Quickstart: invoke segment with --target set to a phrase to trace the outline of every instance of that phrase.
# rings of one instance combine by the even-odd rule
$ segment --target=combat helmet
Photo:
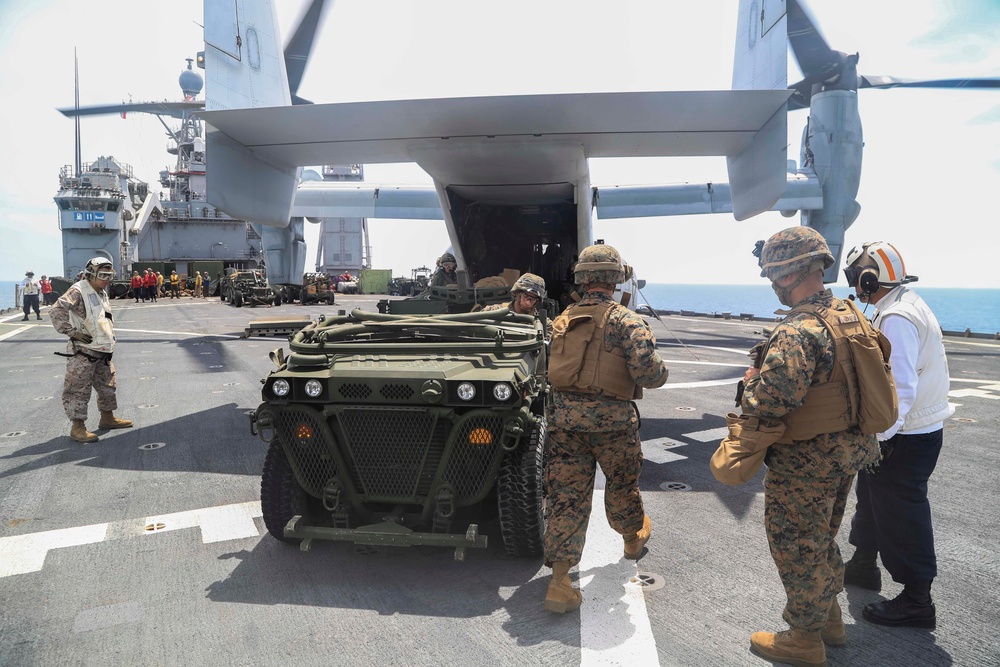
[[[541,300],[546,297],[546,291],[544,279],[532,273],[525,273],[517,279],[511,288],[510,292],[513,295],[519,292],[524,292],[534,296]]]
[[[446,263],[451,263],[457,265],[457,261],[455,257],[452,253],[446,252],[442,254],[438,261],[439,264],[443,266]]]
[[[761,276],[773,281],[793,273],[802,272],[810,273],[814,270],[824,270],[832,265],[835,260],[823,236],[813,228],[805,226],[795,226],[780,231],[771,236],[766,242],[759,241],[754,251],[761,269]]]
[[[620,253],[610,245],[598,244],[587,247],[581,252],[578,261],[574,269],[574,279],[576,284],[618,284],[627,280],[631,275],[631,268],[622,263]]]

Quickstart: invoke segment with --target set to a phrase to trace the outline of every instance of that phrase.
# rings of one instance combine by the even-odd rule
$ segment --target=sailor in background
[[[904,284],[917,280],[908,274],[897,248],[885,242],[869,242],[850,250],[844,274],[862,302],[876,306],[875,324],[891,342],[891,363],[898,399],[898,420],[888,431],[878,434],[884,456],[874,472],[862,471],[857,478],[857,505],[848,541],[857,548],[846,568],[845,583],[876,591],[881,590],[881,573],[875,561],[878,555],[895,582],[905,585],[903,591],[892,600],[870,603],[863,608],[863,618],[880,625],[935,628],[937,614],[929,592],[937,571],[930,506],[927,496],[928,481],[935,468],[943,440],[943,423],[955,410],[948,402],[949,373],[940,324],[923,299]]]
[[[116,429],[132,427],[132,421],[115,417],[113,411],[117,409],[115,368],[112,359],[115,346],[115,337],[109,299],[106,290],[115,275],[112,263],[105,257],[95,257],[87,262],[83,279],[73,285],[56,302],[51,311],[51,321],[56,331],[69,337],[65,354],[57,353],[68,358],[62,398],[63,407],[72,424],[70,436],[74,441],[85,443],[98,441],[98,435],[87,431],[85,424],[92,387],[96,391],[98,408],[101,416],[98,429]]]
[[[23,310],[24,316],[21,321],[28,321],[30,312],[33,308],[37,320],[41,320],[39,304],[40,286],[38,282],[34,279],[34,273],[30,270],[24,275],[26,276],[22,284]]]

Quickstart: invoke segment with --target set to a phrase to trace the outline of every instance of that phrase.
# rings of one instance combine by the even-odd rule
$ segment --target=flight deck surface
[[[337,295],[338,304],[238,309],[215,300],[114,301],[119,415],[135,421],[134,429],[100,432],[97,444],[74,443],[61,404],[64,339],[45,321],[20,322],[20,314],[0,319],[0,376],[7,401],[0,428],[0,665],[206,665],[765,665],[748,647],[753,630],[781,630],[784,595],[763,531],[762,473],[742,487],[724,487],[707,469],[752,345],[769,323],[677,316],[650,321],[671,371],[667,386],[646,392],[640,404],[645,461],[640,485],[654,531],[646,555],[636,562],[621,559],[621,540],[603,520],[601,475],[580,573],[584,602],[579,613],[551,614],[541,609],[550,570],[538,560],[506,557],[495,520],[479,527],[491,539],[488,549],[470,549],[459,563],[450,549],[429,547],[377,548],[316,541],[306,554],[265,532],[259,506],[260,474],[267,446],[251,434],[248,415],[260,402],[260,381],[273,366],[267,352],[288,345],[284,338],[244,337],[249,321],[274,317],[311,318],[357,307],[374,311],[378,296]],[[955,414],[946,424],[944,449],[929,487],[940,572],[932,590],[939,620],[935,631],[874,626],[861,619],[861,608],[882,595],[853,587],[840,595],[847,625],[847,644],[827,649],[829,665],[999,665],[1000,510],[999,457],[995,443],[1000,409],[1000,342],[946,337]],[[885,577],[884,595],[891,598],[902,588]],[[838,540],[847,557],[846,525]],[[99,418],[92,400],[90,426]]]

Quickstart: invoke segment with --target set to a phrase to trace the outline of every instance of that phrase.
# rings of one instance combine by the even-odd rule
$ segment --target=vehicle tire
[[[305,285],[300,289],[299,300],[301,305],[306,305],[308,298],[308,289]]]
[[[236,291],[232,293],[231,298],[233,305],[238,308],[242,307],[243,303],[243,297],[241,291]]]
[[[220,297],[220,302],[225,302],[226,300],[226,294],[225,290],[220,288],[219,299]]]
[[[284,528],[294,516],[304,514],[308,506],[306,494],[296,480],[280,442],[275,437],[271,442],[264,462],[261,483],[261,505],[263,520],[269,533],[278,540],[290,543],[299,543],[299,539],[284,537]]]
[[[327,305],[335,305],[335,299],[331,292],[331,295],[327,297],[326,301]]]
[[[545,527],[543,508],[543,458],[547,433],[544,421],[540,421],[527,439],[522,441],[518,449],[506,453],[498,475],[497,490],[500,529],[506,553],[518,557],[536,557],[542,555],[542,538]]]
[[[282,298],[279,292],[275,292],[275,295],[273,301],[273,305],[277,307],[281,305],[282,303]]]

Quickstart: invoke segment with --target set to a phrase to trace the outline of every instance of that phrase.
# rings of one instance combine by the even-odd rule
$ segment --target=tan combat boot
[[[100,429],[114,429],[129,428],[133,426],[133,422],[131,420],[119,419],[114,416],[112,411],[101,411],[101,418],[98,427]]]
[[[73,420],[70,435],[71,439],[78,442],[85,443],[95,442],[99,440],[99,438],[96,434],[89,432],[86,428],[83,420]]]
[[[844,644],[846,641],[846,635],[845,626],[842,617],[842,612],[836,597],[834,597],[829,608],[827,623],[821,632],[821,639],[828,645],[835,646]]]
[[[624,536],[624,556],[626,559],[637,560],[640,556],[644,547],[651,535],[651,525],[649,515],[644,515],[643,524],[642,528],[632,536]]]
[[[808,631],[796,629],[791,629],[777,633],[761,632],[754,632],[751,637],[751,650],[758,655],[766,659],[799,667],[827,667],[825,648],[820,631]]]
[[[557,613],[563,613],[579,609],[582,603],[582,595],[579,589],[573,587],[568,574],[571,564],[567,561],[558,561],[552,563],[553,574],[547,590],[544,606],[545,610]]]

